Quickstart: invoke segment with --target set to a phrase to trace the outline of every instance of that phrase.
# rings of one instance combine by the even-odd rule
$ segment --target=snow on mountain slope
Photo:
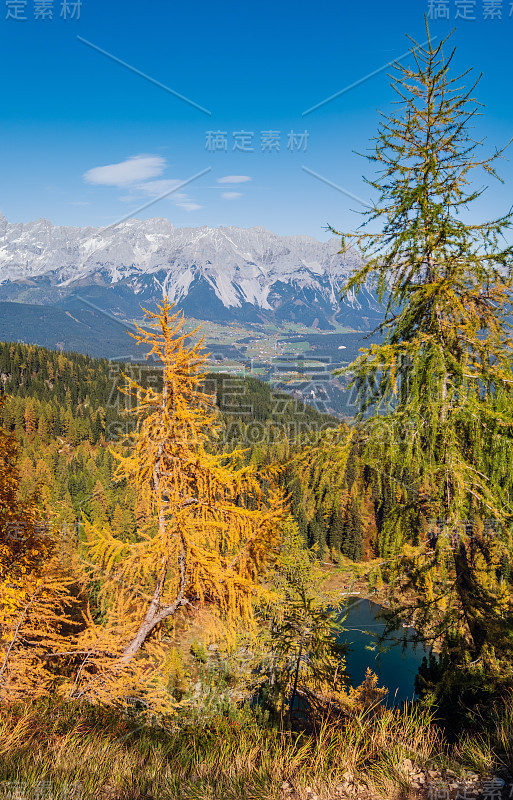
[[[256,320],[271,317],[301,321],[327,320],[344,309],[376,317],[379,308],[371,294],[348,298],[341,309],[339,301],[340,288],[356,263],[355,256],[339,256],[340,241],[334,238],[322,243],[309,236],[279,236],[261,227],[246,229],[231,227],[178,228],[166,219],[129,220],[108,228],[54,226],[44,219],[26,223],[9,223],[0,213],[0,299],[23,299],[29,302],[54,302],[90,287],[114,308],[121,302],[120,313],[128,313],[131,299],[151,300],[160,298],[163,292],[194,315],[206,319],[252,317]],[[196,314],[203,307],[204,315]]]

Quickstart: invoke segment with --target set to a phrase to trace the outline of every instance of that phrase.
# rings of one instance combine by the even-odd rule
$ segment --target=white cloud
[[[177,206],[189,211],[193,211],[203,208],[187,194],[173,191],[183,184],[183,180],[162,178],[158,180],[146,180],[162,175],[168,165],[164,158],[154,155],[137,155],[119,163],[93,168],[86,172],[83,177],[88,183],[106,186],[114,186],[127,189],[128,193],[118,198],[123,202],[135,203],[146,197],[156,198],[169,196],[170,200]]]
[[[99,185],[106,185],[122,187],[137,183],[162,174],[167,165],[166,160],[160,156],[150,155],[137,155],[119,163],[96,167],[89,170],[83,176],[86,182]]]
[[[235,184],[247,182],[252,180],[250,176],[238,175],[230,175],[217,179],[217,182],[223,184],[227,183]]]
[[[236,192],[223,192],[221,196],[226,199],[233,199],[238,198],[242,196],[242,193]]]
[[[164,194],[171,192],[183,182],[177,179],[163,179],[161,180],[151,181],[141,184],[139,188],[148,195],[157,197]]]
[[[188,211],[194,211],[202,208],[202,206],[193,202],[184,202],[182,203],[177,203],[177,206],[183,208]]]

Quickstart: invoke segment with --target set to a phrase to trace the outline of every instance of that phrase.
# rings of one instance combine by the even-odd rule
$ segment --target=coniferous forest
[[[414,798],[513,797],[513,371],[510,326],[513,283],[512,211],[489,222],[466,224],[462,212],[480,198],[473,171],[493,178],[503,149],[486,156],[470,131],[476,110],[475,85],[453,71],[451,43],[430,38],[412,48],[408,64],[394,66],[395,106],[382,119],[368,157],[376,200],[355,234],[337,230],[343,252],[360,253],[344,295],[372,287],[385,309],[379,344],[370,344],[344,371],[358,397],[358,414],[344,423],[254,378],[212,371],[199,332],[186,333],[184,315],[164,296],[133,335],[146,359],[122,363],[13,342],[0,342],[0,787],[11,795],[142,800],[146,798]],[[386,630],[373,644],[365,681],[355,683],[347,667],[346,602],[352,592],[378,601]],[[396,703],[379,679],[379,654],[393,633],[407,630],[410,642],[426,648],[411,701]]]

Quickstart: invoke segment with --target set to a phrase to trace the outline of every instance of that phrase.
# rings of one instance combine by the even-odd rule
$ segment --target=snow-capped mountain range
[[[231,227],[178,228],[166,219],[129,220],[106,228],[55,226],[43,219],[27,223],[10,223],[0,213],[0,300],[12,300],[38,304],[67,305],[74,296],[86,297],[109,311],[124,317],[140,316],[140,306],[159,300],[164,292],[190,316],[213,321],[279,322],[296,321],[328,330],[336,322],[363,329],[371,327],[380,316],[380,308],[370,291],[338,301],[340,289],[357,262],[355,255],[339,255],[340,243],[336,237],[322,243],[309,236],[279,236],[261,227],[246,229]]]

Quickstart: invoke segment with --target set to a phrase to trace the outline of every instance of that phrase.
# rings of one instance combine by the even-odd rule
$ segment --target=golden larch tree
[[[165,652],[156,650],[163,624],[185,609],[193,611],[208,605],[223,621],[225,633],[233,633],[239,625],[252,623],[254,596],[264,591],[259,577],[277,551],[286,503],[270,472],[265,493],[254,465],[245,463],[245,450],[223,453],[220,444],[221,422],[212,398],[201,390],[206,355],[202,339],[194,345],[190,340],[198,332],[184,333],[184,319],[165,298],[157,313],[145,311],[148,329],[137,326],[138,333],[133,335],[138,344],[149,346],[148,358],[160,364],[161,386],[145,386],[126,376],[125,393],[131,400],[129,412],[135,416],[136,426],[125,443],[129,451],[115,452],[118,463],[116,479],[129,483],[137,492],[137,537],[115,535],[108,526],[86,524],[89,567],[102,584],[99,598],[102,614],[101,626],[91,620],[81,648],[87,650],[89,661],[76,688],[77,694],[95,697],[107,687],[111,697],[123,695],[129,683],[134,693],[134,675],[141,669],[133,658],[144,648],[145,671],[151,671],[156,659],[165,659]]]
[[[74,602],[69,587],[73,581],[70,570],[63,562],[63,546],[57,548],[55,536],[51,532],[49,524],[40,522],[36,503],[30,498],[23,500],[20,495],[20,477],[18,468],[19,450],[15,437],[0,426],[0,700],[7,700],[38,696],[49,693],[58,683],[57,671],[50,664],[60,666],[53,653],[68,650],[73,644],[71,633],[74,627],[69,613]],[[4,405],[4,399],[0,394],[0,413]]]

